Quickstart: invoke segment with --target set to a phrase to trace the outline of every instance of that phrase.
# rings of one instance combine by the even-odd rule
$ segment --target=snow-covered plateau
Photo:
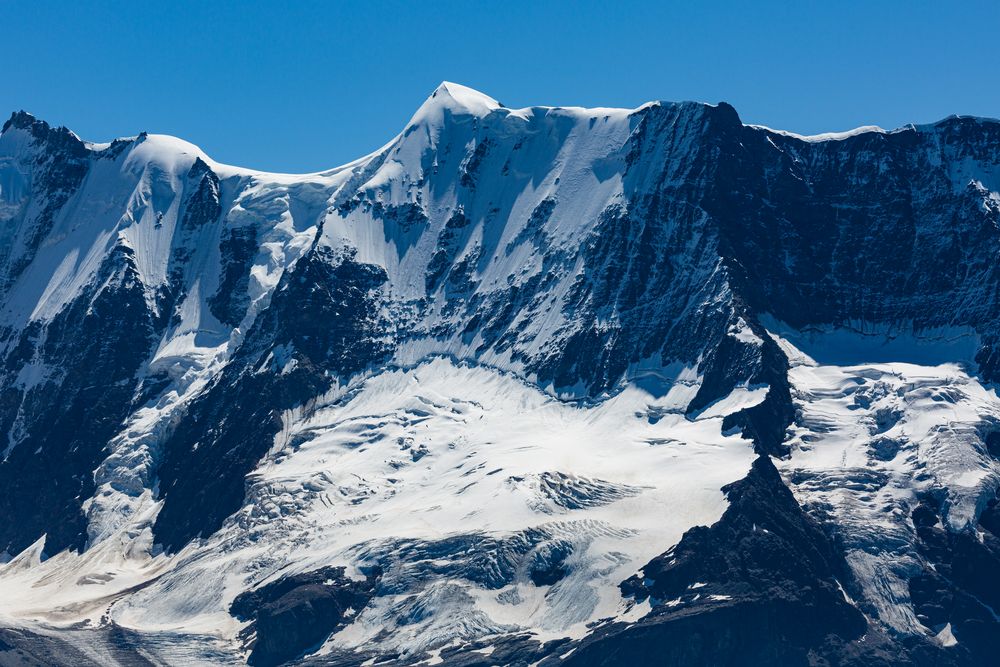
[[[0,496],[0,666],[15,665],[774,665],[975,665],[992,663],[1000,647],[1000,122],[964,116],[891,131],[874,128],[806,137],[744,124],[725,103],[650,103],[637,109],[511,108],[464,86],[444,82],[389,144],[353,163],[311,175],[271,174],[222,165],[182,139],[146,134],[97,145],[17,111],[0,133]]]

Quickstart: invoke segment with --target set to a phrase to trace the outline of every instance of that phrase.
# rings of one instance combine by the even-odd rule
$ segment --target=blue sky
[[[146,131],[178,135],[197,144],[218,161],[277,171],[312,171],[334,166],[369,152],[391,138],[442,79],[473,86],[510,106],[548,105],[635,106],[652,99],[726,101],[736,107],[744,121],[805,133],[842,130],[870,123],[892,128],[910,122],[929,122],[953,113],[1000,116],[1000,52],[996,45],[1000,2],[685,2],[397,2],[221,2],[63,2],[0,0],[0,114],[23,108],[55,124],[66,125],[88,140],[105,140]]]

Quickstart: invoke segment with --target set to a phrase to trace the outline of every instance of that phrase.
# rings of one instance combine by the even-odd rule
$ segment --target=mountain
[[[729,104],[651,103],[636,109],[510,108],[469,88],[444,82],[386,147],[343,167],[307,175],[271,174],[217,164],[191,143],[151,133],[98,145],[18,111],[0,134],[0,424],[6,435],[0,468],[0,664],[609,665],[971,665],[991,663],[1000,648],[1000,396],[1000,121],[955,116],[930,125],[806,137],[744,124]]]

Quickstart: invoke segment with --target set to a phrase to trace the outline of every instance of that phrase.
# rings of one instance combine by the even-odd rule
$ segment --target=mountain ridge
[[[729,104],[651,103],[634,110],[543,107],[510,110],[480,92],[445,82],[421,105],[399,135],[368,157],[313,175],[277,175],[220,165],[190,143],[156,134],[92,145],[19,111],[0,132],[0,424],[8,434],[0,467],[0,515],[19,518],[0,527],[10,616],[58,629],[67,623],[130,628],[145,651],[165,631],[210,663],[218,650],[260,665],[289,658],[351,665],[374,659],[413,663],[467,642],[457,662],[491,646],[516,664],[555,660],[573,648],[575,664],[624,664],[690,632],[708,638],[738,619],[756,619],[724,642],[672,654],[673,663],[734,661],[733,646],[752,641],[757,662],[809,660],[969,664],[992,651],[989,576],[950,569],[958,554],[970,554],[984,573],[1000,556],[992,531],[1000,469],[995,458],[1000,406],[993,387],[1000,369],[1000,123],[956,115],[933,125],[809,138],[745,125]],[[289,626],[320,607],[301,646]]]
[[[520,108],[509,108],[482,92],[466,86],[443,80],[404,126],[404,131],[420,114],[420,109],[431,103],[439,93],[448,94],[459,109],[464,105],[450,93],[453,88],[459,98],[476,100],[475,104],[490,111],[501,109],[513,112],[528,112],[534,110],[569,110],[627,112],[635,112],[652,105],[671,104],[688,104],[715,107],[720,105],[733,108],[729,103],[723,101],[713,104],[709,102],[653,100],[634,108],[618,107],[586,107],[534,105]],[[925,123],[909,123],[887,130],[875,125],[865,125],[847,130],[823,132],[810,135],[771,127],[758,123],[740,123],[750,128],[760,129],[775,134],[810,142],[835,141],[852,138],[861,134],[892,134],[907,131],[926,131],[953,122],[962,122],[970,120],[980,123],[1000,123],[1000,118],[960,114],[951,114],[936,121]],[[53,126],[43,119],[25,110],[13,111],[0,129],[0,133],[5,132],[11,127],[18,129],[30,129],[34,122],[42,123],[46,130],[65,130],[87,146],[102,147],[121,142],[129,142],[148,135],[176,140],[196,149],[198,157],[208,157],[201,148],[171,135],[151,133],[144,131],[135,136],[117,137],[108,142],[86,141],[64,126]],[[229,167],[253,173],[302,177],[329,173],[351,165],[363,157],[340,165],[314,172],[291,173],[273,172],[247,167],[233,166],[208,159],[211,164],[225,168]],[[380,151],[376,149],[371,155]]]

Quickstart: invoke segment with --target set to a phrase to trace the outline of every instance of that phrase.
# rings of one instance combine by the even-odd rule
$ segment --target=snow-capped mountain
[[[98,145],[18,111],[0,134],[0,422],[6,435],[0,469],[0,664],[659,665],[987,665],[1000,652],[1000,396],[1000,121],[955,116],[932,125],[805,137],[745,124],[727,104],[651,103],[637,109],[511,108],[466,87],[446,83],[433,92],[398,136],[373,154],[331,171],[304,175],[271,174],[222,165],[179,138],[145,134]]]

